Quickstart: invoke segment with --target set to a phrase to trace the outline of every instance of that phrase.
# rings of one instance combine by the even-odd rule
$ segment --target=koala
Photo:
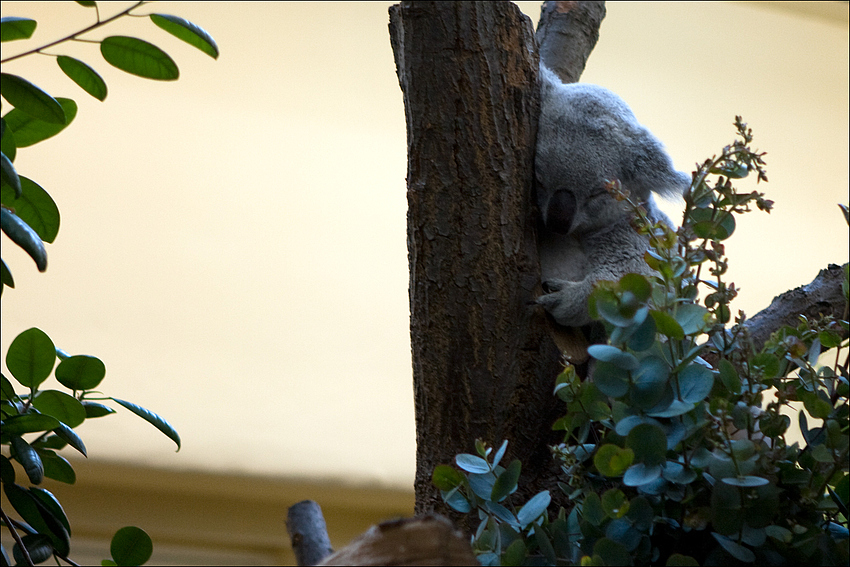
[[[614,93],[599,86],[587,84],[564,84],[553,71],[541,64],[541,108],[536,145],[535,172],[537,199],[541,222],[538,237],[541,278],[546,293],[536,300],[553,316],[558,324],[570,327],[581,327],[591,322],[586,303],[596,281],[616,280],[626,273],[651,273],[643,258],[648,246],[647,240],[631,227],[631,214],[624,203],[616,201],[605,189],[606,182],[618,179],[631,198],[642,203],[651,219],[674,226],[668,217],[657,208],[652,192],[667,197],[679,197],[690,185],[690,176],[674,169],[671,159],[658,139],[637,121],[629,106]]]

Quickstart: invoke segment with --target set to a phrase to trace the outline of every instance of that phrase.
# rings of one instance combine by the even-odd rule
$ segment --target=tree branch
[[[292,547],[296,557],[297,564],[301,566],[318,564],[323,559],[333,552],[330,542],[325,521],[320,506],[312,500],[306,500],[295,504],[288,509],[286,524]]]

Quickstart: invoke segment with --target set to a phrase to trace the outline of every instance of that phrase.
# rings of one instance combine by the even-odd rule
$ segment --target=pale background
[[[183,449],[175,455],[171,442],[127,411],[79,427],[92,458],[204,471],[353,480],[410,488],[414,471],[414,428],[408,324],[404,112],[387,31],[387,3],[159,3],[137,11],[177,14],[210,31],[222,49],[218,62],[165,33],[146,19],[126,19],[90,35],[135,34],[164,48],[181,67],[176,84],[142,80],[109,67],[91,44],[64,45],[49,51],[81,57],[100,72],[110,88],[106,102],[97,102],[64,76],[51,57],[35,56],[3,66],[4,72],[21,74],[54,95],[75,98],[80,108],[74,124],[56,138],[18,152],[17,169],[46,188],[60,207],[63,222],[56,242],[48,246],[49,270],[39,275],[30,259],[3,236],[2,251],[17,287],[5,290],[2,306],[2,353],[19,332],[37,325],[70,354],[95,354],[108,365],[103,392],[141,404],[169,419],[183,438]],[[809,282],[822,267],[848,261],[847,227],[835,203],[848,201],[848,35],[846,2],[807,8],[714,3],[609,3],[599,42],[582,78],[618,92],[668,147],[677,167],[686,171],[733,140],[732,118],[738,113],[755,129],[755,146],[765,151],[770,184],[741,183],[743,189],[764,191],[777,204],[772,215],[755,212],[743,218],[727,249],[731,262],[729,277],[742,289],[736,306],[753,315],[781,291]],[[91,24],[94,11],[72,4],[2,2],[2,16],[33,16],[40,24],[32,41],[3,44],[4,57]],[[520,3],[536,24],[540,4]],[[103,14],[117,13],[122,4],[104,4]],[[666,209],[678,217],[679,204]]]

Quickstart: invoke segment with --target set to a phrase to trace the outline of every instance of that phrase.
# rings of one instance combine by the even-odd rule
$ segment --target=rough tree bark
[[[503,439],[510,440],[508,458],[521,458],[525,467],[521,485],[528,494],[554,487],[554,466],[547,445],[555,441],[550,428],[559,411],[551,390],[560,368],[560,354],[551,337],[544,313],[532,301],[540,294],[533,200],[533,165],[539,98],[537,85],[538,57],[531,22],[510,2],[406,2],[390,8],[390,32],[400,85],[404,96],[408,136],[408,234],[411,324],[417,435],[416,514],[434,510],[450,514],[430,481],[434,466],[451,462],[458,452],[470,452],[476,437],[497,445]],[[582,69],[594,41],[584,41],[579,61]]]

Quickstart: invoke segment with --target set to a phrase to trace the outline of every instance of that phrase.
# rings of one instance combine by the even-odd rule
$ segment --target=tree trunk
[[[521,490],[526,495],[554,486],[555,467],[547,446],[559,440],[550,429],[560,410],[551,391],[560,368],[560,353],[552,339],[544,312],[533,301],[541,293],[536,238],[537,213],[533,205],[533,162],[539,104],[538,57],[531,22],[510,2],[405,2],[390,9],[390,32],[400,85],[404,96],[408,138],[408,237],[412,352],[417,435],[416,514],[434,510],[451,515],[430,479],[435,465],[452,462],[458,452],[472,452],[476,437],[493,444],[509,439],[508,459],[520,458],[524,466]]]

